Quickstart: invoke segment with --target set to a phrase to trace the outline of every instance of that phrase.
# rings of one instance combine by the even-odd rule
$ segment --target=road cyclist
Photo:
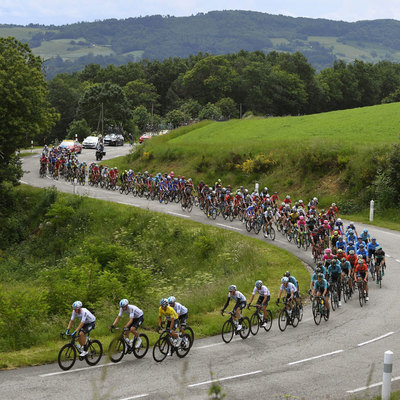
[[[235,326],[236,334],[239,333],[242,328],[242,321],[241,310],[245,308],[246,304],[246,297],[239,291],[237,289],[236,285],[231,284],[228,289],[229,291],[227,300],[224,306],[221,310],[221,315],[223,315],[230,302],[231,299],[235,301],[235,304],[232,313],[233,322]]]
[[[257,292],[259,296],[257,300],[256,305],[258,311],[261,309],[263,313],[262,318],[260,316],[260,312],[258,315],[257,322],[260,326],[264,328],[268,326],[272,321],[272,316],[271,312],[267,309],[270,299],[270,293],[269,289],[265,286],[261,280],[256,280],[255,286],[251,295],[248,303],[247,308],[250,309],[251,304]]]

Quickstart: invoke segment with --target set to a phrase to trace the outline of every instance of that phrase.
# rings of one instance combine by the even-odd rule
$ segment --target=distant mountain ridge
[[[144,58],[152,60],[173,57],[186,57],[200,52],[214,54],[235,53],[242,49],[249,51],[258,50],[268,52],[273,50],[303,53],[317,70],[332,66],[333,60],[342,59],[348,62],[358,59],[368,62],[377,62],[381,60],[400,61],[400,20],[376,20],[352,22],[335,21],[323,19],[299,18],[248,11],[231,11],[201,13],[187,17],[175,17],[158,15],[118,20],[114,19],[57,26],[29,25],[24,27],[15,25],[0,25],[0,36],[14,36],[18,39],[28,42],[34,53],[42,56],[46,61],[48,72],[53,75],[58,72],[69,72],[80,69],[91,61],[101,65],[112,64],[118,65],[130,61],[138,61]]]

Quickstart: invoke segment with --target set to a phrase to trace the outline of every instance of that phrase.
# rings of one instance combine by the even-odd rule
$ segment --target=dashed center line
[[[332,352],[316,356],[312,357],[297,361],[289,363],[287,364],[290,365],[294,365],[305,362],[320,358],[326,357],[332,355],[341,353],[345,350],[338,350],[333,352]]]
[[[121,399],[119,400],[130,400],[146,397],[150,395],[148,394],[139,394],[141,395],[136,395],[134,396]]]
[[[366,345],[384,338],[389,336],[393,334],[394,334],[394,332],[390,332],[386,334],[370,340],[365,342],[361,343],[358,344],[359,347],[362,346]]]
[[[216,382],[220,382],[222,381],[234,379],[246,376],[258,374],[264,371],[260,370],[259,370],[257,371],[251,372],[233,376],[223,378],[215,379],[214,381],[212,380],[207,381],[194,384],[188,385],[188,387],[195,387],[203,385],[209,384],[215,381]]]

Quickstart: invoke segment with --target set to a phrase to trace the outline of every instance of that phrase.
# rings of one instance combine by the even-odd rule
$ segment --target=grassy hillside
[[[202,123],[189,127],[181,128],[170,134],[147,141],[139,151],[120,162],[121,167],[131,166],[136,171],[148,170],[155,173],[173,170],[185,176],[212,182],[221,177],[224,185],[253,185],[256,181],[282,193],[304,197],[317,195],[327,201],[355,199],[361,205],[369,203],[371,193],[368,189],[375,177],[378,168],[385,159],[385,154],[398,139],[400,130],[400,103],[391,104],[305,116],[260,119],[234,120],[222,123]]]
[[[60,346],[59,332],[65,330],[71,314],[71,304],[78,299],[96,313],[97,321],[94,335],[107,347],[111,337],[107,328],[113,321],[118,311],[119,300],[125,297],[143,309],[145,317],[144,327],[153,343],[156,339],[157,313],[160,298],[173,295],[189,308],[189,322],[198,337],[219,333],[224,319],[218,314],[226,299],[228,286],[234,282],[245,295],[249,296],[255,281],[261,278],[269,287],[274,298],[277,294],[282,274],[288,269],[299,279],[301,287],[306,288],[310,276],[300,261],[290,254],[260,241],[227,231],[172,217],[149,212],[123,205],[57,193],[53,190],[42,190],[31,188],[19,188],[13,202],[9,200],[7,215],[0,215],[1,236],[0,255],[0,368],[55,361]]]

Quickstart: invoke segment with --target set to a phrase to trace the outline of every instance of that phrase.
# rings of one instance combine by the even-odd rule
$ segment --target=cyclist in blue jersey
[[[335,255],[330,265],[328,268],[328,273],[332,282],[338,284],[336,285],[340,285],[342,272],[341,265],[340,261],[338,261],[336,256]],[[339,302],[338,304],[340,308],[341,306],[341,292],[342,291],[338,290],[338,294]]]
[[[370,239],[370,236],[368,232],[368,229],[364,229],[360,236],[365,244],[367,245]]]
[[[321,273],[317,275],[317,279],[314,284],[314,286],[312,294],[314,296],[320,296],[324,297],[325,303],[327,308],[328,316],[329,316],[330,307],[329,302],[329,284],[326,280]]]

